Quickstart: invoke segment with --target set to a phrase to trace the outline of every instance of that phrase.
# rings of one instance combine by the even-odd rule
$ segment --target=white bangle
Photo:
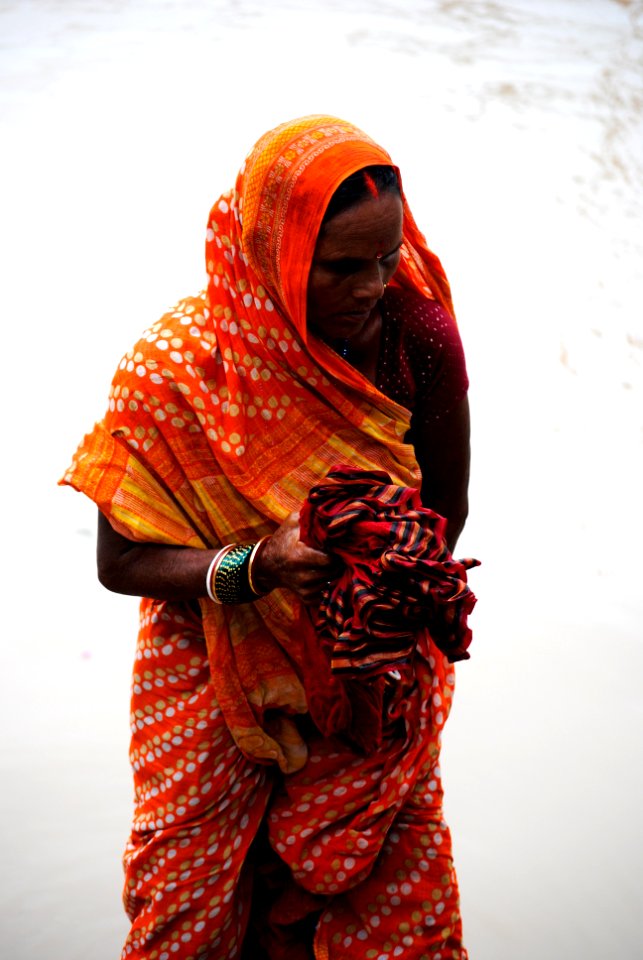
[[[214,593],[212,587],[213,575],[223,554],[230,549],[230,545],[226,545],[217,552],[210,564],[206,576],[206,588],[209,598],[216,603],[221,603]]]

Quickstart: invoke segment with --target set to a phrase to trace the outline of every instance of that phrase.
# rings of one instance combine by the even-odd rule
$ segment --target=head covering
[[[233,204],[239,211],[243,249],[254,272],[261,277],[305,343],[307,339],[306,320],[306,287],[316,241],[326,208],[335,191],[346,178],[364,167],[379,164],[393,167],[391,156],[360,130],[347,122],[329,116],[310,116],[284,124],[265,134],[253,148],[237,178]],[[428,296],[435,296],[450,310],[451,304],[444,271],[429,250],[404,202],[404,244],[400,273]],[[215,206],[213,220],[218,220]]]
[[[358,469],[384,469],[399,485],[418,486],[419,473],[413,450],[405,441],[411,413],[383,395],[372,383],[306,330],[307,282],[320,225],[329,199],[342,180],[368,164],[393,164],[388,154],[355,126],[331,116],[312,116],[285,123],[261,137],[247,158],[234,187],[215,202],[209,218],[206,243],[207,288],[200,296],[185,299],[150,328],[123,358],[113,381],[107,415],[83,441],[63,480],[92,498],[117,530],[134,540],[204,547],[257,538],[269,532],[304,501],[311,487],[339,463]],[[237,742],[250,756],[276,759],[287,768],[281,749],[264,731],[263,709],[286,704],[291,711],[304,712],[311,699],[311,684],[320,688],[328,713],[341,725],[347,708],[334,682],[305,650],[307,614],[292,593],[277,591],[253,605],[223,609],[204,599],[202,608],[216,694]],[[404,213],[401,261],[394,282],[437,299],[451,311],[449,287],[439,261],[428,249],[402,194]]]

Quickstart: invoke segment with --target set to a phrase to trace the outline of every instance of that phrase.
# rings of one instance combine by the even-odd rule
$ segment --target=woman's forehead
[[[315,258],[334,256],[375,256],[387,253],[402,241],[403,217],[403,206],[400,196],[393,192],[385,192],[378,197],[365,199],[343,211],[323,225],[318,237],[315,253]]]

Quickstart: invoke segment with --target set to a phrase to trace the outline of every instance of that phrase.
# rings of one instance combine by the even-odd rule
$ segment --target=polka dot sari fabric
[[[238,956],[250,909],[250,875],[245,865],[250,845],[265,814],[271,787],[268,768],[249,761],[239,750],[229,732],[213,692],[200,620],[189,608],[143,601],[138,649],[133,673],[131,761],[135,787],[135,818],[124,858],[125,874],[124,903],[132,924],[122,957],[160,960]]]
[[[407,671],[394,686],[386,710],[388,727],[379,749],[364,758],[337,738],[312,738],[309,765],[291,777],[273,799],[269,816],[271,842],[291,869],[295,881],[311,893],[329,898],[320,913],[315,939],[315,956],[319,958],[433,958],[465,958],[449,831],[442,818],[442,793],[439,765],[439,737],[449,709],[454,677],[445,657],[433,650],[425,658],[419,654],[414,675]]]
[[[139,646],[133,675],[131,760],[135,779],[136,816],[125,856],[125,906],[133,923],[122,956],[150,960],[231,960],[235,957],[276,960],[363,958],[465,958],[448,828],[443,820],[439,758],[440,736],[450,708],[454,684],[453,668],[425,637],[420,638],[414,667],[401,667],[386,694],[384,734],[378,747],[365,757],[342,736],[323,737],[310,728],[307,735],[308,763],[298,772],[284,777],[247,759],[234,743],[213,693],[198,617],[187,608],[144,601]],[[278,895],[266,894],[259,875],[272,863],[282,864]],[[258,930],[256,948],[248,952],[254,928]],[[265,830],[265,851],[257,841]]]

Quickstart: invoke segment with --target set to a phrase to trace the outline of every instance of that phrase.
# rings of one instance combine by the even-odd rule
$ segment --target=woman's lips
[[[350,311],[345,311],[340,315],[356,319],[367,319],[372,313],[375,308],[376,304],[373,304],[367,308]]]

